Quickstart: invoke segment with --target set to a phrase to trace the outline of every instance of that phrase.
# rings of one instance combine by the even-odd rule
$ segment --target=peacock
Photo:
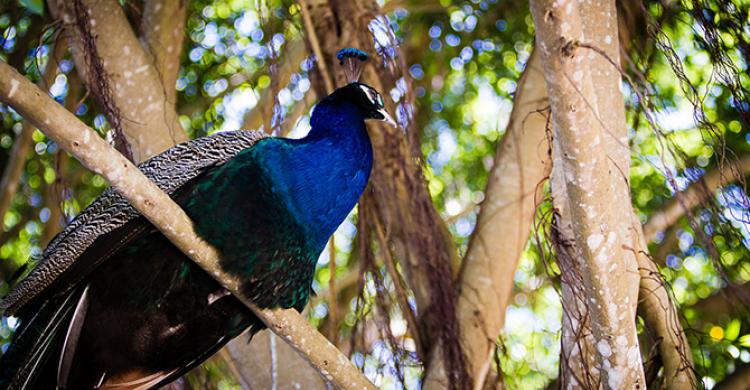
[[[114,190],[108,189],[78,216],[50,243],[39,262],[0,304],[0,309],[20,320],[14,339],[0,362],[0,387],[12,389],[44,389],[153,388],[166,385],[206,359],[230,340],[249,328],[253,334],[264,327],[258,318],[223,287],[184,255]],[[366,54],[356,49],[344,49],[338,54],[350,82],[318,102],[310,118],[310,134],[300,139],[269,137],[254,131],[221,132],[175,146],[139,165],[139,169],[186,210],[198,234],[220,252],[222,269],[242,279],[241,291],[261,308],[293,308],[301,312],[309,299],[315,265],[328,240],[355,205],[368,183],[374,155],[364,120],[394,121],[385,110],[382,96],[374,88],[356,81]]]

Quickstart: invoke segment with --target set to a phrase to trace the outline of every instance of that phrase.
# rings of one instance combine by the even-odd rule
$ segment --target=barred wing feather
[[[40,294],[72,266],[82,253],[100,237],[141,216],[139,212],[129,204],[127,200],[110,187],[85,209],[59,234],[49,244],[35,268],[0,302],[0,310],[4,310],[6,315],[13,315],[25,304]],[[242,131],[222,132],[177,145],[160,154],[149,159],[137,167],[161,189],[172,196],[179,188],[211,167],[225,163],[241,151],[252,146],[266,135],[261,131]]]

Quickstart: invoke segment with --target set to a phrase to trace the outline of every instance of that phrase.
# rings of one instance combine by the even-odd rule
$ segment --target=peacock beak
[[[380,120],[385,122],[390,125],[394,127],[398,127],[397,123],[395,121],[391,115],[384,109],[386,108],[382,108],[378,110],[378,113],[383,117]]]

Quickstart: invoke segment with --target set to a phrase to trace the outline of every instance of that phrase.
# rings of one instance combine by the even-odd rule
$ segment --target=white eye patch
[[[379,93],[372,89],[362,85],[358,87],[363,91],[369,102],[375,106],[380,108],[384,107],[384,102],[382,97]]]

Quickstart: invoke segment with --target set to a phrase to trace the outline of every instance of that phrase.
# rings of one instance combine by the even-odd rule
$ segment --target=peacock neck
[[[311,239],[311,243],[322,250],[327,239],[343,221],[356,203],[367,185],[372,165],[372,149],[363,118],[359,111],[345,104],[336,106],[318,105],[311,119],[311,130],[307,137],[297,140],[284,140],[291,145],[288,152],[294,154],[288,159],[287,172],[277,172],[273,177],[283,177],[284,184],[279,194],[288,202],[290,212]],[[269,164],[270,168],[282,165]]]

